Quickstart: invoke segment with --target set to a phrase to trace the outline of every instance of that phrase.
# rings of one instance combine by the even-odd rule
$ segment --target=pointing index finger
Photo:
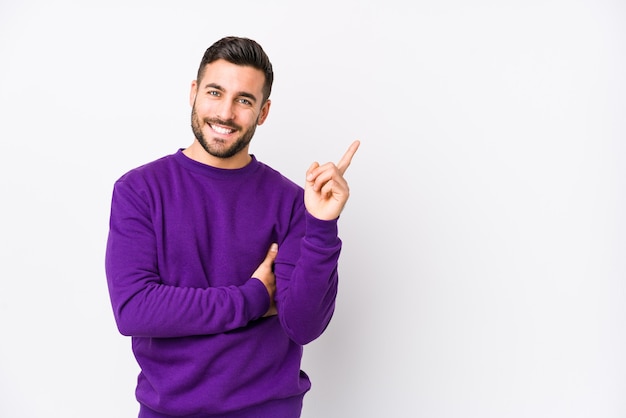
[[[339,162],[337,163],[337,167],[342,175],[343,175],[349,166],[353,157],[360,145],[360,141],[356,139],[350,146]]]

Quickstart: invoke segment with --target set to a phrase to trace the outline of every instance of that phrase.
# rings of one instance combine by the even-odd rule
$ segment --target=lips
[[[213,131],[219,134],[227,135],[232,133],[235,132],[235,129],[225,127],[217,125],[211,124],[209,124],[209,125]]]

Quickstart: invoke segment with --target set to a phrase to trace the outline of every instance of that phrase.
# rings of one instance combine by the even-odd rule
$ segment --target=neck
[[[232,157],[224,158],[217,157],[208,153],[196,140],[187,148],[183,150],[183,154],[193,160],[216,168],[225,169],[237,169],[242,168],[249,164],[252,159],[248,152],[248,147],[246,147]]]

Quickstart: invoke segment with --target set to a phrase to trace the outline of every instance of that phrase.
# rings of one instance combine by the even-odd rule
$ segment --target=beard
[[[204,150],[209,154],[215,157],[225,159],[232,157],[247,147],[251,140],[255,132],[257,121],[245,130],[240,126],[232,122],[228,122],[213,118],[204,118],[202,123],[207,124],[217,124],[231,128],[243,133],[235,140],[230,147],[226,146],[221,139],[216,138],[209,144],[202,131],[202,125],[196,112],[195,105],[192,109],[191,122],[192,130],[196,138]]]

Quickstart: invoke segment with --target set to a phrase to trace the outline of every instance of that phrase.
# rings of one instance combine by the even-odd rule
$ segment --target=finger
[[[344,185],[345,181],[338,168],[332,163],[328,163],[323,166],[316,175],[313,181],[313,190],[320,190],[324,186],[329,183],[343,183]]]
[[[315,162],[309,170],[307,176],[307,180],[309,184],[313,189],[317,191],[327,182],[337,175],[338,168],[332,163],[327,163],[321,166]]]
[[[312,163],[306,173],[306,180],[310,182],[314,180],[315,176],[313,173],[313,171],[319,167],[319,163],[317,162],[313,162],[315,163]]]
[[[277,255],[278,247],[277,243],[272,243],[270,247],[266,256],[265,262],[268,262],[273,263]]]
[[[341,174],[343,175],[349,166],[354,155],[359,147],[360,141],[356,139],[350,146],[339,162],[338,161],[337,166]]]

